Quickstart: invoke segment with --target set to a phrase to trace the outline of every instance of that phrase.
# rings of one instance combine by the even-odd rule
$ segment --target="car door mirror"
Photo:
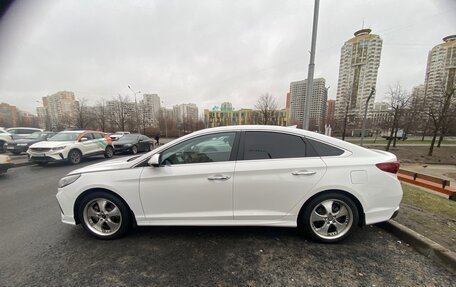
[[[83,136],[80,140],[80,142],[84,142],[88,140],[88,138],[84,137]]]
[[[149,159],[148,163],[149,165],[155,167],[159,167],[160,165],[160,154],[155,154]]]

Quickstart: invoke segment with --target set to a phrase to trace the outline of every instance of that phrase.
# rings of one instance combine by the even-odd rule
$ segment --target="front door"
[[[233,207],[232,203],[233,181],[235,162],[232,154],[235,141],[236,133],[232,132],[218,133],[196,137],[177,144],[162,152],[160,162],[162,163],[160,167],[145,167],[140,177],[140,194],[147,222],[154,224],[166,223],[183,224],[195,224],[208,225],[215,220],[224,221],[233,219]]]

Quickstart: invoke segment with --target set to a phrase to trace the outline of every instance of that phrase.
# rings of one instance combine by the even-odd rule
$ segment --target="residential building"
[[[289,109],[291,104],[291,93],[289,92],[287,92],[286,99],[286,106],[285,104],[286,109]]]
[[[197,123],[198,119],[198,108],[196,104],[190,103],[186,104],[182,104],[174,105],[173,108],[173,115],[174,119],[179,127],[183,127],[185,130],[185,127],[189,125],[192,126]]]
[[[18,126],[19,120],[19,115],[17,107],[6,103],[0,103],[0,126],[5,127],[13,127]]]
[[[59,130],[69,126],[71,126],[72,122],[78,103],[75,98],[74,93],[69,91],[61,91],[51,95],[42,98],[43,108],[45,109],[44,114],[42,109],[37,109],[37,113],[48,118],[50,126],[46,126],[46,128],[55,130]],[[40,123],[45,123],[47,119],[40,118]]]
[[[432,48],[428,55],[425,79],[425,102],[428,107],[438,107],[445,90],[447,92],[450,88],[454,88],[456,84],[456,34],[443,38],[443,43],[439,44]]]
[[[328,90],[325,85],[325,78],[316,78],[313,82],[313,90],[310,101],[310,120],[309,129],[312,130],[323,131],[324,127],[326,110],[327,94]],[[298,126],[302,126],[304,114],[304,110],[306,99],[307,99],[306,94],[307,79],[301,81],[291,82],[290,85],[290,117],[289,124],[297,124]]]
[[[326,117],[325,124],[327,125],[331,125],[329,126],[334,127],[334,122],[335,104],[336,100],[327,100],[326,107]]]
[[[224,111],[222,110],[226,111],[230,111],[233,110],[233,107],[231,102],[223,102],[221,105],[221,110]]]
[[[341,49],[338,83],[336,98],[335,115],[336,119],[343,119],[347,113],[349,119],[348,122],[353,122],[357,119],[363,120],[365,105],[372,89],[376,87],[377,77],[380,61],[383,40],[377,35],[371,33],[371,29],[362,29],[354,33],[354,37],[345,42]],[[367,116],[370,117],[374,108],[375,94],[370,100],[368,106],[368,112]]]
[[[143,94],[143,99],[140,103],[141,107],[141,111],[144,113],[143,118],[147,120],[146,126],[158,126],[158,124],[160,113],[160,108],[161,106],[160,101],[160,97],[156,94]]]
[[[412,93],[412,98],[415,98],[419,100],[424,100],[425,96],[426,89],[424,88],[427,87],[423,84],[419,85],[418,85],[414,87],[413,86]]]

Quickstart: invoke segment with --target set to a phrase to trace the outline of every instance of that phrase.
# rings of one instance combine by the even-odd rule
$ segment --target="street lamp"
[[[139,121],[138,115],[138,111],[136,95],[142,92],[140,91],[135,92],[130,86],[129,84],[128,87],[132,92],[133,92],[135,100],[135,112],[136,116],[137,130],[138,134],[140,132]]]

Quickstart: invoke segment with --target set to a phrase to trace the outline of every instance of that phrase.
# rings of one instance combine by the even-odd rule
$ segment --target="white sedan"
[[[57,197],[61,210],[62,222],[70,224],[80,224],[91,234],[102,239],[112,239],[124,235],[133,225],[148,226],[152,225],[251,226],[299,227],[313,239],[324,242],[337,242],[349,236],[356,227],[386,221],[397,214],[402,196],[402,190],[396,174],[399,164],[394,154],[383,151],[366,149],[337,139],[295,128],[270,126],[231,126],[201,130],[175,140],[144,155],[107,161],[73,171],[59,181]]]

